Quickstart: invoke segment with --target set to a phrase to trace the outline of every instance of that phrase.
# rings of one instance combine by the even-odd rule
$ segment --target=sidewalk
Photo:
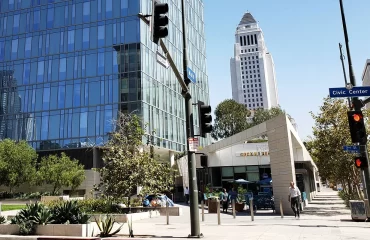
[[[370,222],[352,222],[350,212],[344,205],[337,195],[337,192],[327,188],[323,188],[317,196],[304,210],[300,219],[295,219],[294,216],[285,216],[282,219],[280,215],[273,214],[271,210],[258,210],[253,222],[248,212],[238,213],[235,220],[230,212],[227,214],[221,214],[221,225],[218,225],[217,214],[208,214],[205,209],[205,221],[201,222],[201,210],[199,210],[200,232],[204,235],[204,239],[217,239],[224,240],[233,239],[237,240],[241,239],[256,240],[281,240],[290,239],[294,240],[298,239],[321,240],[347,239],[356,240],[368,240],[370,235]],[[133,222],[133,232],[136,238],[140,240],[140,236],[152,237],[158,239],[182,239],[187,238],[190,233],[190,210],[188,206],[179,205],[182,209],[184,215],[177,217],[170,217],[170,224],[166,225],[166,217],[162,217],[142,220]],[[128,225],[126,223],[119,234],[128,235]],[[2,212],[7,215],[14,212]],[[114,238],[119,240],[119,237]]]
[[[200,224],[201,233],[203,233],[205,239],[256,239],[261,240],[274,239],[278,240],[287,239],[301,239],[320,240],[343,239],[369,239],[370,231],[370,223],[351,221],[350,212],[345,206],[338,201],[337,193],[329,189],[322,189],[315,200],[309,205],[299,219],[289,216],[282,218],[278,215],[269,214],[262,210],[257,214],[252,223],[249,213],[239,214],[234,220],[232,214],[221,214],[221,225],[217,224],[217,214],[205,214],[205,221]],[[179,217],[170,217],[170,225],[166,225],[166,218],[162,217],[153,219],[147,219],[133,223],[133,230],[135,235],[155,235],[157,239],[180,239],[186,237],[190,234],[190,218],[189,207],[185,206],[181,206],[183,209],[183,215]],[[127,227],[121,232],[127,234]]]

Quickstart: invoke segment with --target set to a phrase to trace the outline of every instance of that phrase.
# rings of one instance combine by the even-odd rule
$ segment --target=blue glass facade
[[[150,41],[148,27],[136,17],[139,12],[151,13],[151,0],[75,0],[71,1],[55,0],[0,0],[0,77],[1,85],[0,138],[25,139],[31,143],[33,147],[40,150],[101,145],[108,139],[107,134],[112,131],[112,120],[116,117],[119,110],[140,114],[144,121],[149,124],[148,132],[153,133],[156,145],[163,148],[178,151],[185,151],[184,103],[179,86],[171,69],[166,69],[156,61],[157,46]],[[208,102],[208,82],[206,73],[203,13],[203,4],[201,0],[187,1],[190,66],[197,75],[198,83],[192,86],[194,101],[201,100]],[[182,65],[181,10],[181,0],[168,0],[170,7],[170,36],[165,40],[178,67]]]

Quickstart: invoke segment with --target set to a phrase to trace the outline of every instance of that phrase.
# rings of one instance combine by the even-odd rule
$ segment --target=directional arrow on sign
[[[169,67],[170,66],[168,61],[166,57],[159,52],[157,50],[157,62],[158,62],[163,66],[168,69]]]

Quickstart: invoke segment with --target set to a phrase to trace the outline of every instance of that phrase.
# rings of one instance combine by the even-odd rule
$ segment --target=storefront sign
[[[248,152],[236,153],[236,156],[242,157],[255,156],[268,156],[269,154],[269,152],[267,151],[263,152]]]

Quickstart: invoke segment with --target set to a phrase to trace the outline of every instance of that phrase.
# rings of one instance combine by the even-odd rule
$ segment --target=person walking
[[[189,190],[187,186],[184,191],[184,193],[186,200],[186,204],[189,204]]]
[[[294,182],[291,182],[290,185],[289,192],[289,196],[288,200],[291,204],[291,207],[296,217],[300,218],[300,201],[301,193],[298,187],[295,186]]]
[[[225,188],[224,188],[222,193],[220,195],[221,202],[222,204],[223,212],[226,212],[226,214],[228,209],[229,203],[228,194]]]

